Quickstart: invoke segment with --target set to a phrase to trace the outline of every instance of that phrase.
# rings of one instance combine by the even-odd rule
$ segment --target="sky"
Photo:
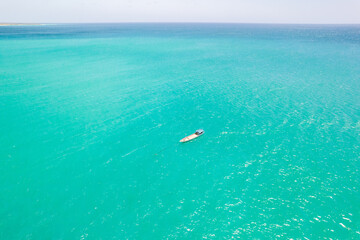
[[[338,24],[360,24],[360,0],[0,0],[0,22],[11,23],[67,23],[112,22],[228,22],[251,23],[293,23]]]

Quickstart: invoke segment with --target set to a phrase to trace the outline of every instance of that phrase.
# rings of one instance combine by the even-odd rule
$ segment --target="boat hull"
[[[196,134],[192,134],[180,140],[180,142],[184,143],[192,140],[201,136],[203,134],[198,135]]]

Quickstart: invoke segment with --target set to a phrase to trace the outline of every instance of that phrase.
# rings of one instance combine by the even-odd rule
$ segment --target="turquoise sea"
[[[0,27],[0,239],[309,239],[360,239],[360,25],[276,25],[230,24],[65,24],[60,25]],[[206,134],[189,143],[180,144],[178,140],[202,127]]]

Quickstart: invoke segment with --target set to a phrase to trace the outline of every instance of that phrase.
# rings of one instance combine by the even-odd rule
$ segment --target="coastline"
[[[38,26],[47,25],[45,24],[29,23],[0,23],[0,26]]]

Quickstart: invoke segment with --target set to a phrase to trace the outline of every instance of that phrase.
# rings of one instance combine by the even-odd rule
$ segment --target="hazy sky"
[[[44,22],[48,23],[59,22],[177,22],[233,22],[256,23],[360,23],[360,0],[0,0],[0,22]]]

